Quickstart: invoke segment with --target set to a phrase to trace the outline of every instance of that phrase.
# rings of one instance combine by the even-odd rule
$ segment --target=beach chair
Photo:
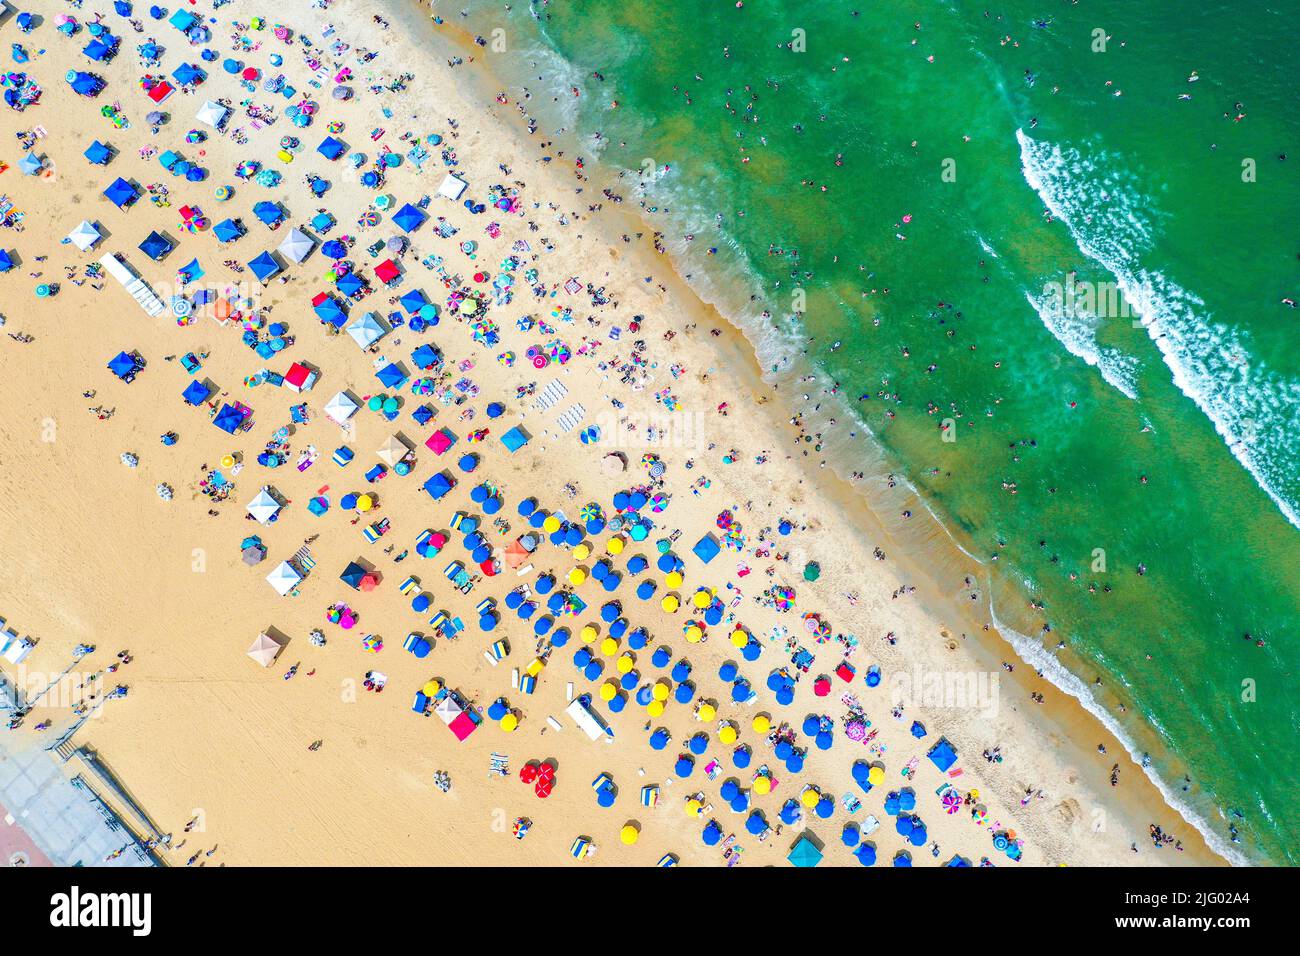
[[[362,527],[362,532],[365,539],[368,543],[373,543],[378,541],[382,534],[378,529],[377,525],[370,525]]]
[[[449,619],[447,613],[440,611],[429,620],[429,625],[437,632],[442,633],[447,624]]]
[[[535,691],[537,684],[536,677],[525,674],[520,676],[519,687],[520,692],[527,695],[532,695]]]
[[[493,610],[495,603],[492,598],[484,598],[476,607],[477,613],[481,616],[487,612]]]
[[[354,454],[347,446],[342,446],[335,450],[332,459],[337,466],[344,467],[353,460]]]
[[[415,592],[419,591],[420,587],[419,581],[413,576],[408,576],[399,586],[399,592],[405,596],[409,596]]]
[[[483,652],[484,657],[490,665],[495,667],[506,656],[508,649],[505,640],[498,640],[491,645],[488,649]]]
[[[535,678],[539,675],[544,668],[544,662],[539,658],[535,658],[529,663],[525,669],[525,673],[529,676]]]
[[[455,584],[457,578],[465,573],[463,565],[457,561],[453,561],[448,564],[444,570],[444,575]]]

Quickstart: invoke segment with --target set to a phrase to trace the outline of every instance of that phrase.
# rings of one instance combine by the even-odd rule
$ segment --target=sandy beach
[[[0,665],[31,697],[58,681],[11,734],[59,739],[86,713],[71,742],[94,750],[171,841],[156,848],[167,865],[654,865],[668,855],[683,865],[781,865],[806,830],[832,865],[891,865],[903,853],[914,865],[1223,865],[1094,717],[1034,675],[976,612],[944,541],[898,543],[880,524],[869,498],[817,464],[780,393],[764,382],[748,341],[696,298],[626,209],[598,209],[570,155],[556,155],[476,62],[450,68],[423,10],[374,2],[191,5],[212,36],[198,44],[137,5],[142,33],[105,3],[29,5],[43,20],[23,41],[41,98],[21,111],[6,109],[0,192],[13,204],[0,244],[15,260],[3,289],[0,395],[0,617],[36,645],[20,666]],[[312,298],[335,291],[321,243],[347,238],[347,260],[373,291],[349,304],[348,315],[406,313],[397,297],[421,288],[442,318],[423,333],[394,327],[367,351],[317,318]],[[507,594],[527,586],[547,614],[537,581],[548,572],[587,606],[553,624],[570,632],[562,647],[507,607]],[[579,526],[587,558],[545,536],[517,574],[506,550],[531,527],[517,506],[527,498]],[[412,713],[412,698],[434,678],[483,719],[463,742],[437,716]],[[86,266],[117,252],[169,308],[150,317],[111,275],[86,281]],[[246,264],[297,228],[315,240],[311,254],[260,284]],[[169,74],[183,62],[200,65],[207,79],[154,105],[141,87],[142,74]],[[457,513],[473,516],[501,571],[485,575],[453,527]],[[611,599],[649,644],[600,649],[611,628],[599,611]],[[413,451],[411,473],[364,478],[393,434]],[[121,43],[111,62],[88,62],[82,53],[95,12]],[[592,741],[567,714],[569,684],[614,733]],[[296,362],[319,373],[309,391],[245,382],[265,369],[283,376]],[[625,653],[637,675],[618,713],[599,694]],[[661,502],[612,532],[616,494],[637,489]],[[265,577],[305,548],[309,574],[283,598]],[[478,294],[498,341],[446,305],[462,289]],[[254,341],[289,340],[266,361],[245,343],[246,322],[216,320],[217,299],[243,312]],[[926,838],[910,842],[886,797],[908,791]],[[251,429],[227,435],[210,418],[229,401],[251,406]],[[245,508],[268,485],[284,503],[274,523],[255,522]],[[518,774],[531,761],[554,766],[555,788],[544,800]],[[325,403],[345,390],[362,405],[342,428],[324,414]],[[107,84],[94,99],[73,93],[66,72],[88,69]],[[159,165],[166,149],[209,171],[193,183]],[[102,193],[119,176],[142,188],[134,204],[118,209]],[[284,645],[267,668],[244,654],[263,631]],[[360,592],[339,579],[351,561],[365,562],[379,584]],[[86,253],[60,241],[84,219],[103,237]],[[360,180],[382,150],[404,157],[371,189]],[[183,325],[170,311],[172,295],[212,294]],[[105,367],[122,350],[146,360],[129,384]],[[636,695],[660,681],[674,693],[654,718]],[[282,175],[273,186],[235,177],[249,159]],[[176,244],[156,263],[138,248],[153,229]],[[441,554],[425,559],[414,550],[425,529],[449,536]],[[741,703],[719,672],[729,661],[754,693]],[[783,669],[794,684],[791,703],[778,704],[768,676]],[[199,407],[181,399],[190,382],[209,380],[217,390]],[[696,733],[708,737],[688,776],[675,766]],[[602,557],[624,580],[608,594],[591,572]],[[209,100],[230,110],[219,130],[194,119]],[[482,483],[503,505],[494,522],[470,493]],[[688,661],[692,700],[679,703],[671,671]],[[272,231],[252,211],[258,202],[278,203],[284,221]],[[409,202],[427,219],[407,234],[392,219]],[[467,567],[473,587],[459,591],[443,573],[452,559]],[[434,370],[417,370],[411,351],[428,344],[442,354]],[[544,662],[531,695],[511,684],[536,658]],[[211,224],[239,218],[244,236],[218,244]],[[519,722],[509,733],[486,712],[501,697]],[[267,551],[261,564],[244,563],[240,543],[256,534]],[[202,493],[213,469],[234,487],[224,501]],[[599,807],[593,783],[606,774],[618,791],[612,807]],[[445,470],[456,486],[433,501],[423,483]],[[583,646],[604,665],[592,681],[573,662]],[[468,184],[458,202],[437,194],[449,171]],[[401,397],[392,421],[367,406],[375,395]],[[798,770],[776,755],[775,731],[803,756]],[[435,610],[466,625],[454,636],[433,634]],[[399,362],[410,380],[385,388],[375,374]],[[93,139],[113,147],[107,166],[82,157]],[[707,625],[693,598],[704,587],[720,619]],[[927,755],[945,739],[957,757],[944,771]],[[432,638],[423,660],[402,649],[410,633]],[[678,586],[656,564],[664,551],[681,559]],[[279,468],[256,461],[281,428]],[[136,48],[154,37],[162,65],[142,65]],[[707,534],[722,546],[706,564],[691,549]],[[442,456],[425,445],[442,428],[458,439]],[[374,270],[392,256],[402,274],[386,287]],[[295,127],[286,108],[312,101],[309,125]],[[194,259],[205,275],[178,287],[176,271]],[[346,631],[326,618],[341,603],[358,622]],[[328,135],[348,145],[334,161],[316,150]],[[517,426],[530,440],[512,454],[500,439]],[[347,494],[375,496],[365,514],[341,504]],[[479,624],[485,598],[501,620],[489,634]],[[808,716],[824,717],[825,750],[807,730]],[[257,70],[250,91],[222,61]],[[750,662],[732,641],[737,630],[759,649]],[[591,504],[603,529],[591,534],[578,516]],[[308,225],[322,208],[338,222],[326,232]],[[55,32],[59,14],[77,18],[75,37]],[[734,808],[720,793],[731,779],[745,796]],[[185,228],[181,207],[197,208],[204,228]],[[44,167],[26,176],[18,164],[30,150]],[[509,651],[494,665],[483,654],[499,639]],[[700,834],[714,819],[723,839],[707,846]],[[737,744],[753,749],[747,768],[732,763]],[[331,460],[340,445],[356,453],[345,468]],[[295,96],[263,89],[280,74]],[[648,744],[660,727],[672,737],[661,751]],[[386,676],[379,693],[364,687],[369,672]],[[314,175],[331,185],[317,198],[306,182]],[[186,353],[202,357],[194,375],[180,365]],[[746,830],[755,809],[770,829]],[[597,851],[575,860],[578,837]],[[389,522],[375,542],[362,529]],[[1153,823],[1170,843],[1153,847]]]

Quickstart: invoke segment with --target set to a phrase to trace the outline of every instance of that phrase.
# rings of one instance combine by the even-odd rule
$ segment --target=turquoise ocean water
[[[486,40],[481,57],[512,98],[522,98],[548,131],[559,129],[617,194],[641,211],[698,290],[749,335],[773,380],[820,403],[821,453],[843,471],[904,475],[963,550],[984,564],[992,610],[1019,652],[1106,720],[1137,753],[1148,753],[1162,789],[1222,847],[1257,861],[1300,863],[1292,788],[1300,776],[1296,641],[1300,632],[1300,314],[1281,300],[1300,297],[1300,108],[1300,20],[1267,3],[1005,3],[997,8],[951,2],[611,2],[435,5],[436,14]],[[840,385],[834,397],[796,379],[811,372]],[[1229,847],[1228,823],[1238,826],[1241,845]]]

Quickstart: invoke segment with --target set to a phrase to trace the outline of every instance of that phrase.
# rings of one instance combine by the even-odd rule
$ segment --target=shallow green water
[[[470,3],[460,24],[485,37],[502,28],[507,49],[486,53],[488,65],[552,129],[564,125],[605,168],[625,171],[616,191],[640,203],[699,288],[748,332],[776,377],[809,361],[839,383],[844,407],[815,387],[828,454],[849,469],[885,450],[887,466],[908,477],[968,551],[988,565],[999,620],[1023,632],[1019,650],[1065,687],[1072,682],[1048,651],[1065,638],[1077,677],[1106,676],[1093,704],[1115,718],[1136,750],[1150,752],[1171,796],[1204,820],[1222,846],[1230,807],[1242,811],[1240,849],[1252,858],[1300,863],[1290,787],[1300,776],[1296,675],[1300,612],[1300,347],[1300,314],[1279,302],[1300,295],[1295,223],[1300,221],[1300,116],[1295,100],[1300,24],[1263,4],[1003,4],[1000,18],[977,5],[835,0],[814,4],[655,2],[516,6]]]

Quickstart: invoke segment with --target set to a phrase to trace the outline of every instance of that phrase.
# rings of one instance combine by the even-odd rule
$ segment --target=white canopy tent
[[[219,128],[229,114],[229,108],[210,100],[205,102],[199,110],[196,117],[199,122],[214,128]]]
[[[365,349],[380,339],[389,331],[373,312],[367,312],[356,319],[346,327],[346,331],[350,335],[360,348]]]
[[[103,238],[97,227],[89,221],[83,221],[70,232],[67,237],[80,251],[87,251]]]
[[[281,506],[264,488],[247,506],[247,510],[259,523],[266,524],[270,522],[280,510]]]
[[[246,655],[263,667],[267,667],[271,665],[282,649],[281,645],[263,631],[247,650]]]
[[[350,418],[357,412],[359,406],[346,392],[340,391],[329,400],[324,407],[324,412],[326,416],[340,426],[345,425]]]
[[[287,595],[302,579],[302,575],[285,560],[273,569],[266,579],[281,597]]]
[[[411,449],[398,435],[391,435],[384,444],[377,450],[376,454],[384,464],[393,467],[410,453]]]
[[[452,174],[447,174],[437,191],[439,195],[452,200],[458,200],[468,186],[467,182]]]
[[[285,258],[295,263],[301,263],[309,256],[315,247],[316,242],[295,226],[278,247],[278,252]]]

